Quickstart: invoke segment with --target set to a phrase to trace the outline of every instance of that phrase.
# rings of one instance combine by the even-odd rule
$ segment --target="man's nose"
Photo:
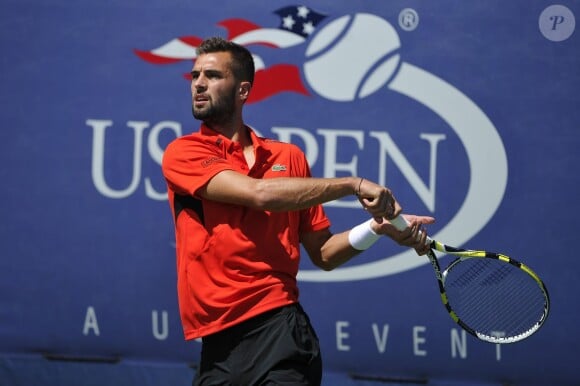
[[[207,80],[204,76],[200,74],[198,77],[193,80],[193,86],[196,90],[201,91],[206,89],[207,88],[207,84],[206,80]]]

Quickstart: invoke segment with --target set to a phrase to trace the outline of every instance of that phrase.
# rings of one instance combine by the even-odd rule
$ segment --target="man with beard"
[[[297,276],[301,243],[315,265],[325,270],[334,269],[369,247],[382,235],[387,235],[400,244],[412,247],[420,254],[426,253],[424,224],[433,223],[433,217],[406,216],[411,226],[401,233],[387,221],[402,211],[389,189],[359,177],[312,178],[304,153],[294,145],[258,137],[243,121],[242,108],[251,90],[254,76],[254,66],[251,54],[246,48],[219,38],[210,38],[201,43],[191,75],[192,108],[194,117],[202,122],[200,131],[177,139],[166,148],[162,165],[164,175],[168,184],[169,200],[175,223],[180,314],[186,339],[202,338],[201,361],[194,385],[263,385],[267,384],[320,385],[322,371],[318,340],[307,316],[298,301]],[[371,219],[341,233],[333,234],[321,204],[355,194]]]

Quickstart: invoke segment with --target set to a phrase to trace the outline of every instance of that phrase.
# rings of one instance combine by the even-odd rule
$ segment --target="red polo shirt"
[[[232,170],[256,178],[297,177],[310,177],[310,170],[303,153],[297,146],[258,137],[249,129],[255,153],[255,165],[249,170],[239,144],[202,125],[199,132],[176,139],[165,150],[162,165],[163,172],[168,184],[168,197],[175,221],[179,302],[181,318],[186,339],[192,339],[214,333],[271,309],[297,302],[298,292],[296,281],[300,255],[299,237],[303,233],[329,228],[330,223],[321,206],[299,211],[285,212],[268,212],[203,199],[195,193],[218,173],[225,170]]]

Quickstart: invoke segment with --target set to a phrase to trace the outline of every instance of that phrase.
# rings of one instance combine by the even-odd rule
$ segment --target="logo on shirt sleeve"
[[[271,170],[274,172],[286,171],[287,169],[286,165],[278,164],[276,164],[272,166]]]
[[[224,159],[217,157],[213,156],[215,157],[211,157],[201,162],[202,167],[206,168],[216,163],[219,163],[224,161]]]

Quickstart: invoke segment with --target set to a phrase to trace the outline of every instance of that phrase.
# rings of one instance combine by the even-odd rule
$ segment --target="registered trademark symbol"
[[[419,23],[419,16],[417,12],[413,9],[409,8],[405,8],[400,12],[398,17],[399,25],[403,30],[408,31],[412,31],[416,29]]]

